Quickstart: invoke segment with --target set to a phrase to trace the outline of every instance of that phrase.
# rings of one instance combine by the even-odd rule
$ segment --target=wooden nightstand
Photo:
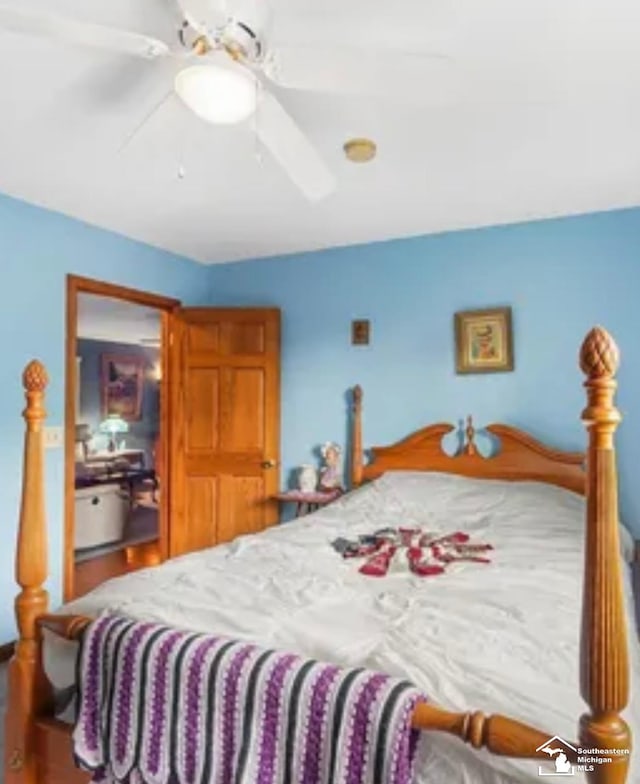
[[[272,498],[282,503],[296,503],[296,517],[300,517],[310,513],[336,500],[342,493],[338,490],[332,492],[318,491],[311,493],[295,490],[279,493]]]

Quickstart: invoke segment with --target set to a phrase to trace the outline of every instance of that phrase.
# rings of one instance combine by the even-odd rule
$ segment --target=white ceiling
[[[638,205],[640,196],[640,4],[635,0],[294,0],[271,0],[282,38],[305,43],[318,39],[417,51],[443,39],[455,57],[446,76],[427,84],[415,83],[416,100],[409,103],[292,92],[279,95],[337,174],[338,191],[321,204],[308,203],[266,153],[259,161],[250,126],[208,127],[171,98],[122,152],[120,146],[171,85],[172,64],[133,61],[0,32],[0,191],[208,263],[263,256],[461,228]],[[11,0],[22,8],[44,9],[175,40],[174,0]],[[379,147],[379,158],[364,167],[347,163],[341,152],[342,143],[353,135],[374,137]]]
[[[150,347],[158,347],[161,335],[161,316],[160,311],[118,299],[80,293],[78,299],[77,335],[80,338],[120,343],[146,345]]]

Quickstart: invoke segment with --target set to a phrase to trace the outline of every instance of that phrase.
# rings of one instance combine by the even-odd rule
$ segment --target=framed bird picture
[[[456,371],[460,374],[504,372],[514,371],[514,362],[511,307],[502,307],[491,309],[457,312],[455,318]]]

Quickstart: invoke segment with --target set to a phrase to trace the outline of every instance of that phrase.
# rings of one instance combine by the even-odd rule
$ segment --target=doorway
[[[67,601],[82,595],[108,579],[165,560],[169,546],[169,481],[169,411],[169,320],[180,302],[156,295],[75,276],[67,276],[67,324],[66,385],[64,597]]]

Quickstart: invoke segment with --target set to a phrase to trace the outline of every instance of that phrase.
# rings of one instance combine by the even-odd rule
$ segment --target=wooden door
[[[238,309],[188,308],[175,311],[172,345],[171,522],[169,535],[170,555],[175,556],[231,540],[239,535],[261,531],[278,520],[278,504],[270,499],[279,489],[280,391],[280,311],[273,309]]]

